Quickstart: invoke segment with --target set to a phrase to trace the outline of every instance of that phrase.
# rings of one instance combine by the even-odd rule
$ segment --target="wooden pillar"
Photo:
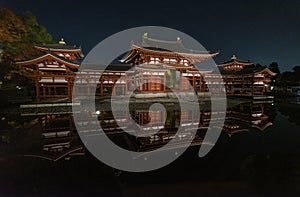
[[[45,87],[43,86],[42,90],[43,88],[43,97],[45,97],[46,93]]]
[[[200,73],[199,86],[199,90],[201,93],[203,88],[202,87],[203,81],[203,77]]]
[[[57,96],[57,92],[55,84],[54,87],[54,96]]]
[[[126,75],[125,80],[125,94],[123,95],[128,95],[128,77]]]
[[[70,78],[67,78],[68,83],[67,86],[68,96],[68,100],[71,101],[72,93],[71,94],[72,90],[71,91],[72,88],[71,87]]]
[[[90,96],[90,77],[88,74],[87,81],[87,95]]]
[[[103,80],[104,79],[100,78],[100,95],[103,96],[104,96],[103,91]]]
[[[152,73],[151,71],[150,80],[149,79],[149,75],[147,78],[148,87],[148,91],[152,91],[153,86],[153,82],[154,84],[155,82],[153,79]]]
[[[140,79],[140,90],[143,91],[144,91],[143,87],[142,83],[143,85],[143,79],[144,77],[142,72]]]
[[[195,85],[195,77],[193,72],[192,82],[194,91],[196,90]]]
[[[40,101],[40,85],[38,79],[36,79],[36,84],[35,82],[36,90],[36,97],[37,101]]]
[[[134,81],[134,87],[133,91],[137,90],[136,89],[136,85],[137,79],[136,81],[136,76],[135,74],[133,79]]]
[[[163,84],[164,88],[163,86],[163,91],[166,92],[166,84],[167,86],[166,82],[167,84],[166,79],[166,72],[164,72],[164,77],[163,81],[164,79]]]
[[[252,81],[251,85],[252,83],[252,87],[251,96],[255,95],[254,94],[254,74],[252,74]]]
[[[114,75],[113,79],[113,83],[112,92],[112,96],[115,96],[116,94],[116,80]]]
[[[242,80],[241,84],[242,82],[241,87],[242,85],[241,89],[241,93],[245,94],[244,93],[244,88],[245,90],[244,85],[245,83],[244,82],[245,78],[244,80],[244,76],[242,76]]]

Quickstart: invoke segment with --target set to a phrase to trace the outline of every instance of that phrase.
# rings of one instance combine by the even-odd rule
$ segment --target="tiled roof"
[[[36,45],[37,48],[53,49],[60,50],[58,49],[67,50],[79,50],[82,48],[80,47],[75,46],[77,45],[70,46],[72,45],[62,44],[44,44],[42,45]]]

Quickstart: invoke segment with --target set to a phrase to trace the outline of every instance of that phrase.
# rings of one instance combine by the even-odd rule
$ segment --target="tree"
[[[49,34],[44,26],[39,25],[39,24],[36,17],[30,12],[26,12],[22,17],[23,23],[25,27],[27,35],[26,36],[23,41],[34,44],[38,44],[53,43],[53,39],[51,35],[52,34]]]
[[[276,73],[279,74],[280,74],[280,72],[279,67],[277,62],[272,62],[268,67],[271,71]]]
[[[293,69],[295,73],[300,74],[300,66],[294,66]]]
[[[260,64],[258,63],[254,66],[257,68],[259,68],[264,67]]]
[[[41,52],[35,49],[34,44],[53,43],[52,37],[47,31],[45,27],[39,25],[35,16],[29,12],[25,13],[22,17],[19,17],[10,10],[6,8],[0,8],[0,43],[3,47],[0,65],[0,81],[5,81],[8,83],[15,83],[12,81],[17,81],[23,77],[23,70],[15,66],[15,62],[29,59],[34,58],[39,55],[41,55]]]
[[[0,8],[0,43],[12,43],[21,41],[22,39],[26,34],[26,29],[24,25],[22,20],[18,17],[10,10],[6,8]]]

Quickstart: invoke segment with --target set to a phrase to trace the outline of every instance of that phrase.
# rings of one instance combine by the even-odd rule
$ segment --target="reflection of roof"
[[[268,127],[274,124],[271,122],[264,122],[264,124],[256,125],[252,125],[252,127],[256,128],[262,131],[266,129]]]
[[[57,161],[68,156],[72,154],[78,153],[79,154],[83,154],[84,149],[83,148],[82,146],[77,146],[79,147],[75,147],[63,152],[53,153],[52,154],[48,152],[42,153],[36,153],[28,154],[24,154],[25,157],[32,157],[44,159],[53,161]]]

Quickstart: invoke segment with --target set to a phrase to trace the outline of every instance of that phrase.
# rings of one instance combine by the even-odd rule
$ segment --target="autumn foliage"
[[[21,74],[21,71],[15,66],[15,62],[30,59],[40,55],[40,52],[33,47],[37,44],[42,44],[53,43],[52,36],[47,32],[46,28],[40,25],[39,24],[35,16],[29,12],[25,13],[20,16],[18,16],[9,9],[5,8],[0,8],[0,46],[2,51],[0,55],[0,81],[1,81],[15,77],[11,75]]]

